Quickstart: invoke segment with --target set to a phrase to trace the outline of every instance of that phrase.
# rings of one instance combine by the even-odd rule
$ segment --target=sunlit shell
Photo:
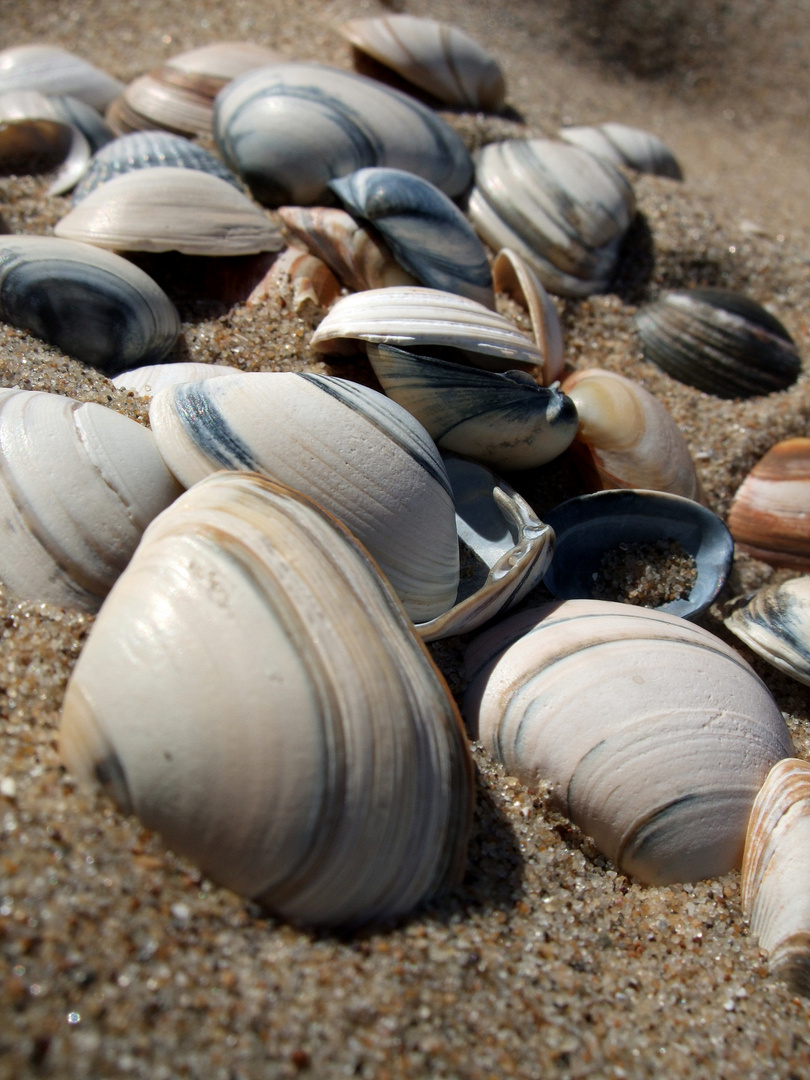
[[[603,157],[618,166],[628,167],[643,172],[679,180],[684,179],[680,165],[672,152],[660,138],[647,131],[616,122],[608,122],[594,126],[572,126],[561,129],[559,136],[564,140],[578,146],[599,157]]]
[[[742,606],[737,607],[725,621],[725,625],[753,650],[774,666],[800,682],[810,686],[810,577],[804,576],[774,585],[763,586]]]
[[[135,392],[142,396],[150,398],[161,389],[181,383],[235,374],[240,370],[232,366],[195,362],[178,362],[168,364],[148,365],[123,372],[111,380],[116,388]]]
[[[124,89],[124,84],[88,62],[57,46],[30,44],[10,48],[0,51],[0,93],[15,90],[37,90],[47,95],[72,95],[101,111]]]
[[[496,291],[508,295],[526,308],[529,314],[536,343],[543,354],[542,384],[549,386],[561,377],[564,367],[563,339],[559,316],[551,298],[532,268],[521,256],[506,247],[498,252],[492,266],[493,283]]]

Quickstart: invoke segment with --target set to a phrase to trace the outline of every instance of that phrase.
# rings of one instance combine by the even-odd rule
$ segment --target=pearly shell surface
[[[543,361],[541,382],[548,387],[561,377],[565,365],[562,330],[556,308],[550,296],[529,264],[521,256],[507,248],[502,248],[496,256],[492,266],[493,284],[496,291],[510,296],[527,309],[536,343],[543,354]]]
[[[763,586],[743,606],[737,607],[725,621],[725,625],[751,649],[777,668],[803,684],[810,685],[810,576],[803,576],[780,583]]]

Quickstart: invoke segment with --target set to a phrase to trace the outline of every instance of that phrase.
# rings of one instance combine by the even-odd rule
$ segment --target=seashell
[[[460,136],[429,109],[403,94],[355,74],[311,63],[272,64],[235,80],[219,93],[215,103],[214,136],[224,161],[246,180],[255,197],[265,205],[312,205],[325,201],[328,181],[369,165],[399,168],[425,177],[452,198],[466,190],[472,175],[472,162]]]
[[[368,55],[412,84],[446,104],[495,111],[503,106],[506,94],[504,77],[496,60],[478,43],[458,28],[430,19],[400,14],[379,17],[350,19],[339,27],[340,32],[359,53]]]
[[[112,100],[123,91],[124,84],[88,62],[57,46],[30,44],[10,48],[0,51],[0,93],[17,90],[37,90],[46,95],[68,95],[78,98],[99,111],[103,111]]]
[[[636,321],[645,357],[676,379],[699,390],[724,398],[750,397],[786,389],[794,383],[801,369],[801,362],[794,342],[780,322],[761,306],[743,295],[720,289],[693,289],[668,293],[637,311]]]
[[[810,686],[810,577],[803,576],[777,584],[766,585],[758,590],[744,606],[737,607],[725,621],[725,625],[748,646],[775,667],[802,683]]]
[[[167,364],[148,365],[120,373],[111,380],[114,386],[119,389],[134,392],[144,397],[150,398],[161,389],[181,383],[236,374],[240,369],[233,366],[196,362],[176,362]]]
[[[810,763],[791,757],[776,763],[768,775],[755,801],[748,827],[741,879],[743,909],[750,921],[750,933],[769,954],[770,967],[773,974],[787,982],[793,990],[806,995],[810,994],[810,892],[807,868],[810,863]]]
[[[797,437],[779,442],[770,449],[753,468],[735,494],[727,518],[729,529],[742,550],[772,565],[808,570],[810,563],[810,438]]]
[[[287,291],[292,291],[292,310],[298,314],[312,304],[317,308],[328,308],[341,293],[341,285],[328,266],[316,256],[305,250],[290,246],[275,260],[263,279],[251,292],[245,302],[249,305],[256,305],[268,297]]]
[[[622,872],[649,883],[664,884],[718,876],[740,865],[749,813],[762,782],[774,763],[795,753],[780,710],[761,681],[730,647],[703,629],[678,617],[629,605],[598,601],[572,600],[521,612],[480,634],[468,651],[465,663],[471,681],[463,706],[469,730],[505,768],[531,788],[549,780],[554,802]]]
[[[94,612],[128,562],[147,524],[182,491],[162,461],[149,430],[136,422],[99,404],[79,402],[56,394],[5,388],[0,391],[0,534],[0,578],[14,596],[31,601],[43,601]]]
[[[569,446],[577,431],[577,413],[572,401],[556,388],[540,387],[527,372],[515,371],[503,375],[408,352],[391,346],[369,343],[366,354],[385,392],[419,421],[441,449],[465,455],[485,464],[508,470],[532,468],[544,464],[558,456]]]
[[[148,275],[121,257],[86,244],[44,236],[18,235],[0,237],[0,320],[22,328],[84,362],[113,373],[141,363],[159,362],[171,351],[180,332],[180,319],[171,301]]]
[[[558,314],[548,293],[529,264],[517,253],[504,247],[498,253],[492,265],[493,282],[495,290],[508,295],[524,306],[529,313],[535,340],[543,355],[542,385],[550,385],[559,379],[564,369],[563,338]]]
[[[423,622],[443,613],[455,602],[458,587],[459,559],[452,490],[439,454],[426,432],[406,411],[375,390],[337,378],[306,373],[267,372],[248,373],[167,388],[153,398],[149,418],[157,444],[169,467],[186,488],[220,468],[256,470],[311,497],[346,525],[377,560],[414,622]]]
[[[510,485],[479,464],[450,454],[442,454],[443,459],[452,487],[456,510],[457,531],[465,557],[456,602],[447,612],[428,622],[416,625],[416,629],[424,641],[432,641],[472,631],[513,606],[523,599],[541,579],[551,559],[554,547],[554,531],[538,519],[529,505]]]
[[[620,123],[609,122],[593,126],[571,126],[563,128],[559,133],[560,138],[587,151],[595,156],[604,158],[617,166],[630,168],[642,172],[678,180],[683,180],[683,172],[675,156],[662,140],[650,132]]]
[[[434,353],[437,349],[457,360],[492,370],[505,371],[520,368],[531,371],[542,364],[542,353],[529,339],[504,317],[465,297],[437,290],[415,286],[372,290],[347,296],[338,301],[318,326],[310,341],[317,352],[353,354],[359,350],[363,341]]]
[[[664,406],[639,384],[616,373],[597,368],[578,371],[563,381],[561,388],[574,402],[579,416],[579,430],[573,448],[592,485],[601,488],[643,488],[664,491],[697,501],[701,500],[702,494],[694,463],[683,435]]]
[[[468,212],[479,235],[495,250],[505,247],[514,250],[530,264],[548,291],[565,296],[584,296],[607,289],[612,278],[623,238],[635,214],[635,196],[629,183],[614,165],[566,142],[543,139],[529,139],[490,144],[480,150],[476,159],[475,185],[469,199]]]
[[[312,253],[324,261],[343,284],[356,291],[417,284],[415,279],[402,268],[386,245],[365,229],[348,212],[336,208],[318,207],[291,207],[279,207],[278,212],[288,231]]]
[[[161,131],[145,131],[128,134],[115,139],[94,155],[85,174],[72,194],[74,203],[78,202],[102,184],[120,175],[139,169],[171,166],[204,171],[226,181],[241,192],[242,188],[238,180],[213,154],[184,137]]]
[[[557,536],[554,559],[544,578],[545,586],[558,599],[594,599],[594,587],[604,556],[623,544],[649,544],[672,540],[694,559],[697,576],[689,595],[656,605],[652,608],[688,619],[695,619],[708,608],[722,589],[730,572],[734,551],[733,539],[719,517],[698,503],[674,494],[643,490],[608,490],[567,500],[544,515]]]
[[[230,184],[206,172],[185,168],[165,167],[161,169],[139,169],[110,180],[89,194],[56,224],[54,231],[57,236],[93,244],[110,250],[159,252],[176,250],[189,255],[232,256],[279,250],[283,245],[282,237],[263,211]]]
[[[438,672],[366,551],[330,516],[304,496],[254,475],[226,473],[204,479],[155,522],[99,614],[67,687],[59,743],[65,766],[81,780],[102,785],[124,812],[132,812],[220,884],[255,899],[283,919],[330,927],[394,918],[456,883],[463,871],[473,798],[473,771],[458,713]]]
[[[347,210],[371,225],[380,233],[399,262],[422,285],[468,297],[490,308],[494,308],[492,277],[484,248],[468,221],[452,201],[433,184],[419,176],[397,169],[373,167],[359,170],[329,183],[329,187],[338,195]]]

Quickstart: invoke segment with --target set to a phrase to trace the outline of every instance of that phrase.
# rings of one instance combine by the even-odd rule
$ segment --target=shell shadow
[[[654,272],[656,259],[654,237],[646,216],[641,212],[637,212],[622,242],[615,273],[608,291],[617,295],[627,303],[635,304],[647,298],[649,285]]]

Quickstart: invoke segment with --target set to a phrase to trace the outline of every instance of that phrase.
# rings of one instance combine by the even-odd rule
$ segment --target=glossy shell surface
[[[810,686],[810,577],[804,576],[780,583],[763,586],[742,606],[737,607],[725,620],[725,625],[747,645],[775,667],[802,683]]]
[[[554,302],[530,265],[518,253],[503,247],[496,256],[492,266],[493,284],[496,291],[504,293],[519,303],[528,311],[535,340],[543,356],[541,383],[549,386],[561,377],[565,364],[562,329]]]
[[[37,90],[47,95],[72,95],[101,111],[124,89],[124,84],[100,69],[77,56],[57,46],[30,44],[0,50],[0,93],[15,90]]]
[[[116,388],[135,392],[142,396],[150,398],[161,389],[181,383],[235,374],[240,370],[232,366],[187,361],[144,366],[121,373],[111,380]]]

